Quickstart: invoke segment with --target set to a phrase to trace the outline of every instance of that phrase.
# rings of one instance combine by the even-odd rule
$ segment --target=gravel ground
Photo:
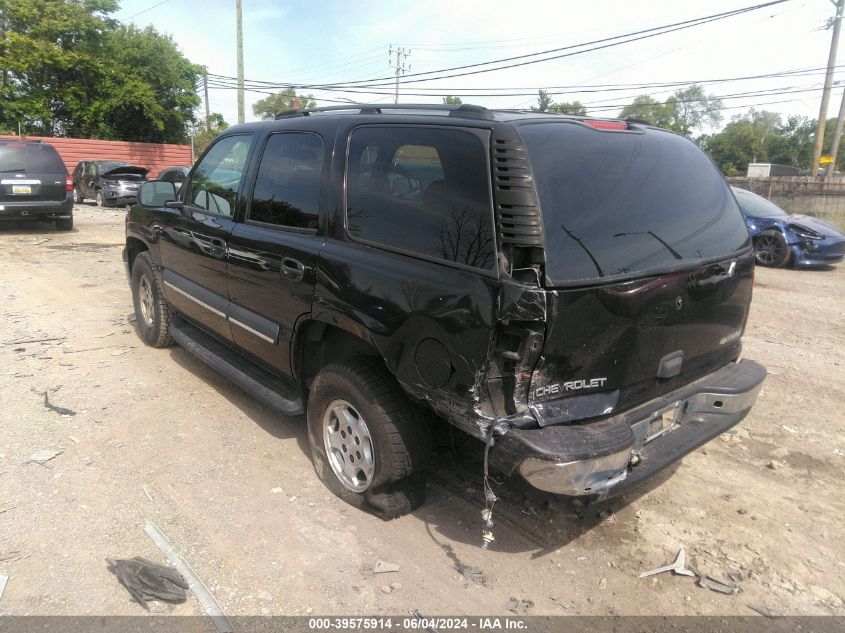
[[[311,468],[303,419],[280,419],[177,347],[160,351],[143,346],[133,329],[131,297],[122,267],[123,210],[77,205],[75,230],[66,234],[41,225],[0,225],[0,570],[10,577],[0,608],[3,614],[143,614],[107,569],[104,558],[140,556],[164,561],[142,528],[153,520],[180,550],[230,615],[377,614],[507,614],[514,598],[526,614],[753,614],[748,605],[763,606],[782,614],[845,614],[845,559],[843,473],[845,462],[845,369],[840,355],[845,347],[845,266],[820,271],[758,270],[753,307],[745,338],[745,356],[761,361],[770,373],[754,410],[743,423],[627,497],[581,511],[565,499],[538,493],[512,482],[499,486],[495,545],[488,552],[480,549],[480,466],[462,446],[439,455],[424,507],[410,515],[387,523],[345,505],[323,488]],[[641,580],[638,573],[672,561],[681,546],[694,570],[737,580],[743,591],[731,597],[698,587],[692,578],[667,574]],[[201,613],[195,598],[180,605],[153,604],[154,612],[183,614]],[[481,568],[486,583],[476,584],[455,571],[456,562]],[[399,563],[398,573],[373,574],[377,560]],[[30,458],[41,449],[60,453],[41,465]],[[64,416],[43,406],[45,389],[51,403],[76,413]]]

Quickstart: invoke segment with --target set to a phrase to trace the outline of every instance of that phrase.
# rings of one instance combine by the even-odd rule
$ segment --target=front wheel
[[[789,247],[783,234],[779,231],[766,231],[754,238],[754,250],[756,262],[760,265],[771,267],[780,267],[786,264],[790,256]]]
[[[148,251],[143,251],[136,256],[132,266],[131,283],[132,293],[138,331],[140,336],[145,343],[153,347],[165,347],[173,343],[170,333],[171,314],[164,295],[159,271]]]
[[[395,518],[408,513],[423,503],[425,495],[425,474],[429,453],[429,433],[423,411],[406,396],[394,378],[378,359],[363,357],[328,365],[319,372],[312,385],[308,405],[308,431],[313,464],[320,479],[337,496],[354,506],[376,512],[385,518]]]

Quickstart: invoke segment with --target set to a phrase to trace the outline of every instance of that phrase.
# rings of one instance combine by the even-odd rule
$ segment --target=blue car
[[[803,215],[790,215],[782,209],[764,198],[744,189],[732,187],[753,241],[757,263],[764,266],[780,267],[790,263],[795,267],[807,267],[827,265],[839,262],[845,257],[845,236],[835,225],[820,219]]]

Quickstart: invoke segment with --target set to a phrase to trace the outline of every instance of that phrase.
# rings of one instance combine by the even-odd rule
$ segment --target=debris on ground
[[[278,494],[283,493],[283,489],[280,487],[275,487],[270,490],[271,494]]]
[[[58,456],[62,454],[62,451],[56,451],[49,449],[44,449],[36,452],[31,455],[27,461],[37,463],[42,465]]]
[[[108,569],[117,576],[120,583],[124,585],[131,595],[144,609],[150,611],[147,602],[156,599],[176,603],[184,602],[187,597],[186,590],[188,585],[182,576],[172,567],[159,565],[141,557],[135,557],[130,559],[105,559],[109,565]]]
[[[481,569],[475,566],[466,565],[460,562],[456,562],[454,565],[454,569],[467,579],[471,581],[475,584],[484,585],[487,580],[486,576]]]
[[[736,595],[742,590],[735,582],[727,581],[711,576],[703,576],[698,579],[699,586],[707,588],[717,592],[729,595]]]
[[[781,614],[769,608],[762,605],[751,604],[747,604],[748,608],[768,618],[774,618],[781,617]]]
[[[600,512],[598,516],[600,520],[601,525],[605,527],[609,527],[615,525],[616,519],[614,513],[609,509],[605,509]]]
[[[144,528],[145,532],[187,582],[189,587],[201,604],[219,633],[234,633],[234,628],[217,601],[191,567],[175,549],[168,539],[154,523],[148,522]]]
[[[142,485],[142,488],[144,492],[150,501],[153,501],[154,499],[146,485]]]
[[[380,587],[381,592],[385,594],[390,594],[392,590],[390,586],[388,585],[384,585]]]
[[[518,600],[515,598],[511,597],[508,603],[507,610],[517,614],[525,614],[529,610],[533,608],[534,604],[533,600],[525,598]]]
[[[8,581],[8,575],[1,573],[0,574],[0,598],[1,600],[6,586],[6,585]]]
[[[389,573],[398,572],[400,569],[400,565],[396,563],[387,562],[378,560],[375,565],[373,569],[373,574]]]
[[[417,609],[414,609],[411,613],[416,619],[421,621],[425,623],[429,620]],[[437,629],[431,626],[427,626],[423,629],[429,633],[438,633]]]
[[[394,592],[401,591],[402,587],[401,583],[397,582],[393,582],[389,584],[391,589]]]
[[[49,402],[48,393],[47,389],[43,393],[43,403],[44,407],[64,416],[72,416],[76,415],[76,412],[70,409],[54,405]]]
[[[642,578],[670,571],[677,575],[692,576],[698,575],[693,571],[685,567],[686,561],[685,552],[684,548],[681,548],[674,562],[670,564],[651,570],[642,573],[638,576]]]

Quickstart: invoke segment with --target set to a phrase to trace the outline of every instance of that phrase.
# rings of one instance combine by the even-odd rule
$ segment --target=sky
[[[339,0],[243,0],[244,78],[273,83],[322,84],[378,79],[371,83],[392,84],[388,50],[398,47],[411,51],[404,61],[411,75],[564,47],[758,4],[764,0],[710,0],[706,2],[611,0],[589,2],[522,0],[472,2],[449,0],[375,2]],[[823,26],[834,10],[830,0],[792,0],[778,5],[664,35],[559,59],[497,71],[444,79],[406,77],[400,88],[400,103],[441,103],[440,93],[460,95],[464,102],[499,108],[526,108],[536,103],[536,91],[541,88],[554,92],[554,101],[580,101],[596,116],[613,116],[637,94],[650,94],[657,100],[665,100],[678,87],[630,88],[627,84],[689,82],[825,67],[832,33]],[[205,0],[200,10],[195,0],[123,0],[115,18],[170,34],[189,61],[206,66],[211,74],[236,76],[236,0]],[[804,91],[723,99],[725,122],[753,106],[787,115],[818,116],[824,75],[820,70],[809,75],[734,81],[704,85],[708,93],[721,96],[758,91]],[[384,94],[365,94],[322,89],[298,90],[314,95],[319,105],[336,105],[348,100],[372,103],[393,103],[393,85],[362,89]],[[237,122],[237,90],[212,88],[209,97],[211,111],[221,113],[230,125]],[[830,105],[827,117],[836,116],[845,80],[844,53]],[[267,94],[246,91],[246,121],[255,120],[250,106]]]

